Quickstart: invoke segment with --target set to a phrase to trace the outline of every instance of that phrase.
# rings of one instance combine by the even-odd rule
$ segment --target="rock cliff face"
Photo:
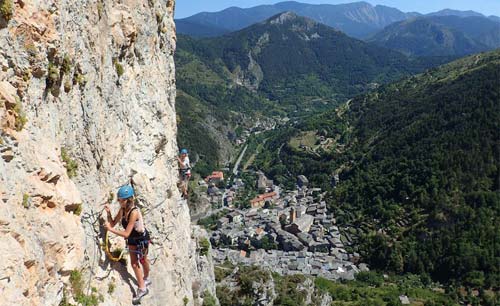
[[[210,258],[200,258],[197,251],[195,232],[190,226],[189,212],[176,187],[177,173],[175,159],[176,150],[175,81],[173,55],[176,40],[173,20],[174,0],[0,0],[0,246],[2,253],[0,264],[0,291],[4,305],[71,305],[86,299],[104,305],[129,305],[136,286],[131,268],[108,260],[102,248],[104,232],[100,221],[103,205],[122,184],[134,182],[146,223],[154,236],[151,250],[153,286],[142,305],[195,305],[206,289],[214,295],[214,284]],[[124,241],[116,237],[113,241],[113,248]],[[119,204],[113,203],[115,212]]]

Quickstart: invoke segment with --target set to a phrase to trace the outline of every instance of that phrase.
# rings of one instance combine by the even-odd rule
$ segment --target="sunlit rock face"
[[[213,270],[209,259],[200,270],[195,238],[200,235],[191,228],[188,208],[177,191],[175,89],[175,71],[173,58],[176,38],[173,20],[174,0],[96,0],[43,0],[1,1],[0,16],[0,246],[2,253],[0,264],[0,291],[4,305],[59,305],[63,300],[73,304],[78,297],[75,279],[81,278],[81,298],[97,298],[101,305],[129,305],[137,285],[130,266],[109,261],[103,250],[102,204],[111,199],[119,186],[132,182],[136,189],[140,206],[153,237],[150,256],[153,260],[151,293],[143,299],[144,305],[192,305],[201,298],[201,294],[193,293],[193,285],[203,280],[208,291],[214,293]],[[123,239],[112,236],[112,249],[123,244]],[[118,203],[112,202],[113,212],[118,211]]]

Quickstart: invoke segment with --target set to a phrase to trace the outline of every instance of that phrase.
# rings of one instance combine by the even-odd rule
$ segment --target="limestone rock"
[[[150,249],[152,287],[150,295],[144,298],[142,305],[184,305],[184,297],[194,306],[192,283],[203,282],[206,290],[215,294],[215,283],[209,255],[201,258],[196,254],[196,238],[190,225],[189,209],[176,188],[177,170],[173,160],[176,154],[175,73],[173,58],[176,38],[173,17],[174,0],[106,0],[98,1],[82,0],[57,1],[17,0],[13,18],[0,31],[0,148],[0,247],[3,251],[0,263],[0,289],[5,305],[58,305],[65,295],[70,302],[74,293],[69,280],[72,273],[80,273],[85,280],[84,294],[95,292],[102,300],[101,305],[129,305],[135,290],[132,268],[108,260],[102,248],[104,233],[100,219],[103,205],[121,184],[134,183],[147,228],[151,231],[153,243]],[[20,104],[27,122],[21,130],[18,126]],[[123,247],[123,238],[112,237],[113,247]],[[124,74],[118,73],[117,62],[122,66]],[[113,211],[118,211],[118,203],[111,203]],[[157,19],[156,12],[160,12],[161,20]]]
[[[1,81],[3,82],[0,82],[0,103],[3,103],[5,108],[10,109],[14,108],[16,104],[16,99],[15,101],[16,93],[16,89],[9,83],[5,81]]]
[[[4,149],[0,149],[0,155],[3,159],[4,161],[8,163],[9,162],[14,158],[14,154],[12,150],[10,148],[6,148]]]
[[[203,293],[207,291],[214,297],[216,297],[216,293],[215,288],[213,284],[215,278],[214,271],[214,265],[210,253],[206,255],[201,255],[198,250],[191,250],[190,253],[195,254],[196,262],[196,277],[192,280],[193,296],[200,306],[203,302]],[[206,231],[198,226],[193,226],[192,235],[196,242],[193,247],[199,246],[201,240],[205,240],[209,241],[209,237]]]

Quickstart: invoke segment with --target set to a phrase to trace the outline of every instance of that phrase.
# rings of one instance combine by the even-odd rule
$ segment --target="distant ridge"
[[[454,15],[448,15],[445,11],[445,15],[436,15],[414,18],[399,22],[394,23],[388,26],[369,39],[369,41],[391,49],[397,50],[408,55],[417,56],[460,56],[495,49],[500,47],[500,24],[488,18],[483,17],[467,12],[469,16],[461,17]]]
[[[200,24],[186,20],[176,20],[176,29],[178,33],[189,33],[189,35],[197,37],[202,37],[219,36],[227,33],[231,31],[230,30],[210,25],[206,25],[200,26]]]
[[[266,113],[285,112],[308,109],[330,109],[343,101],[380,85],[424,70],[437,64],[436,59],[428,60],[409,58],[401,53],[352,38],[339,31],[311,19],[300,16],[292,12],[284,12],[244,29],[218,37],[197,39],[184,35],[178,35],[176,57],[177,89],[184,94],[182,98],[186,105],[204,105],[206,109],[217,108],[216,113],[221,116],[229,112],[242,112],[248,114],[259,112]],[[194,113],[190,110],[178,108],[185,113]]]
[[[444,9],[439,11],[427,14],[425,15],[428,16],[450,16],[469,17],[486,17],[482,14],[471,10],[466,11],[462,11],[449,9]]]
[[[356,2],[336,5],[328,4],[308,4],[292,1],[287,1],[271,5],[262,5],[249,8],[232,7],[216,12],[202,12],[189,17],[176,20],[178,33],[198,37],[212,37],[236,31],[262,21],[272,16],[285,11],[291,11],[301,16],[307,17],[341,31],[352,37],[362,39],[373,35],[392,23],[423,15],[417,12],[403,12],[395,8],[381,5],[374,6],[366,2]],[[500,23],[500,17],[494,16],[486,17],[482,14],[472,11],[462,11],[445,9],[437,12],[428,14],[427,16],[438,16],[483,17]]]
[[[277,3],[273,5],[263,5],[244,9],[236,7],[231,7],[218,12],[209,13],[204,12],[186,18],[175,20],[179,24],[178,33],[201,37],[219,36],[220,31],[216,31],[202,35],[197,31],[192,31],[183,26],[188,22],[192,24],[198,24],[200,27],[205,26],[211,26],[229,32],[240,30],[255,23],[260,22],[272,16],[285,11],[291,11],[301,16],[308,17],[314,20],[332,27],[344,32],[350,36],[358,38],[366,37],[387,25],[396,21],[404,20],[410,17],[414,17],[415,13],[406,14],[394,8],[383,6],[373,6],[366,2],[357,2],[346,4],[333,5],[325,4],[314,5],[291,1]]]

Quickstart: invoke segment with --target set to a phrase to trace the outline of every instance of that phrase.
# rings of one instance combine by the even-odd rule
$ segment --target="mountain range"
[[[239,30],[264,20],[282,12],[289,11],[293,12],[301,16],[307,17],[342,31],[350,36],[358,38],[366,37],[380,29],[394,22],[404,20],[419,14],[413,13],[404,13],[396,9],[384,6],[374,6],[365,2],[359,2],[347,4],[332,5],[328,4],[314,5],[290,1],[277,3],[273,5],[263,5],[244,9],[236,7],[231,7],[219,12],[209,13],[205,12],[194,15],[190,17],[176,20],[177,30],[180,33],[195,36],[214,36]],[[198,30],[193,31],[193,24],[199,25]],[[203,30],[203,27],[210,27],[212,32]]]
[[[231,7],[218,12],[207,12],[199,13],[189,17],[176,20],[177,29],[178,33],[201,37],[216,36],[239,30],[266,19],[272,16],[285,11],[291,11],[301,16],[307,17],[337,29],[355,38],[365,38],[369,37],[390,24],[423,15],[415,12],[406,13],[394,8],[380,5],[374,6],[366,2],[359,2],[335,5],[327,4],[308,4],[290,1],[269,5],[263,5],[244,9],[236,7]],[[471,11],[460,11],[445,9],[425,16],[446,16],[450,15],[464,17],[479,17],[499,22],[500,18],[496,16],[487,17],[479,13]]]
[[[448,15],[442,16],[435,15],[431,16],[413,18],[391,24],[367,40],[373,42],[388,48],[400,51],[408,55],[421,56],[461,56],[493,49],[500,47],[500,23],[496,22],[484,17],[472,16],[461,17],[453,15]]]
[[[384,83],[421,70],[426,66],[422,62],[410,59],[398,52],[363,42],[325,25],[291,12],[285,12],[272,17],[264,22],[258,23],[242,30],[219,37],[197,40],[180,36],[179,49],[190,53],[205,63],[214,71],[223,71],[234,84],[242,86],[252,91],[265,94],[268,99],[284,104],[293,104],[298,102],[302,108],[307,102],[319,97],[330,101],[342,101],[346,98],[364,91],[375,83]],[[185,61],[179,61],[181,72]]]

